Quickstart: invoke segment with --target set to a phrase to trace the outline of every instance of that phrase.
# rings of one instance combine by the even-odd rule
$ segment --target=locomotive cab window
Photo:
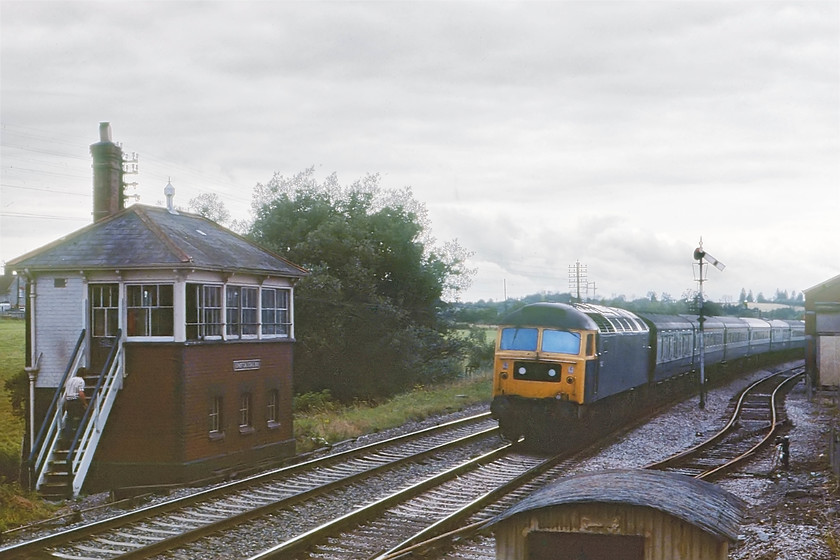
[[[544,329],[543,333],[541,349],[544,352],[570,354],[576,355],[580,353],[581,341],[580,333],[548,329]]]
[[[512,327],[503,329],[501,334],[500,345],[500,350],[537,351],[538,328],[514,328]]]

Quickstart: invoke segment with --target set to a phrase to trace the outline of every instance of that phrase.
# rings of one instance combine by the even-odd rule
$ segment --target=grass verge
[[[330,444],[399,426],[411,421],[418,421],[433,416],[454,412],[476,404],[489,402],[491,392],[491,373],[487,371],[468,378],[433,387],[417,387],[411,392],[397,396],[381,404],[358,403],[348,406],[340,406],[326,399],[306,411],[295,413],[295,433],[297,452],[301,453]]]
[[[23,371],[25,363],[24,348],[25,324],[22,320],[3,318],[0,321],[0,425],[2,429],[0,433],[0,478],[5,477],[12,479],[17,470],[24,431],[24,419],[14,414],[9,396],[5,389],[5,382]]]

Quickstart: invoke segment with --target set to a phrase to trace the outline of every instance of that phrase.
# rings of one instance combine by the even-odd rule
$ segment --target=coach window
[[[172,337],[174,332],[173,295],[173,286],[169,284],[126,285],[126,300],[127,318],[126,329],[128,337]]]
[[[186,287],[186,334],[188,340],[221,339],[223,320],[222,315],[222,286],[218,285],[196,284],[188,283]]]

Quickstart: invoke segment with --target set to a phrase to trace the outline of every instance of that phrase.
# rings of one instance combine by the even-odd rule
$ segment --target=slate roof
[[[135,204],[112,216],[90,225],[50,244],[6,263],[8,269],[38,271],[73,269],[85,270],[165,268],[257,273],[278,276],[300,277],[307,274],[306,270],[203,217],[185,212],[171,213],[164,208]]]
[[[701,529],[722,540],[726,538],[733,541],[737,539],[745,505],[741,499],[713,484],[680,474],[645,470],[609,470],[582,474],[561,479],[536,491],[508,510],[489,520],[484,527],[488,527],[518,514],[559,505],[582,503],[614,503],[648,507],[667,513]]]

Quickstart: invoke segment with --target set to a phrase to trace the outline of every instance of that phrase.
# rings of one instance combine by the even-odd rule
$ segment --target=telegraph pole
[[[577,260],[575,264],[568,267],[569,285],[570,290],[576,293],[576,301],[581,303],[581,285],[586,283],[587,265],[583,265]]]

